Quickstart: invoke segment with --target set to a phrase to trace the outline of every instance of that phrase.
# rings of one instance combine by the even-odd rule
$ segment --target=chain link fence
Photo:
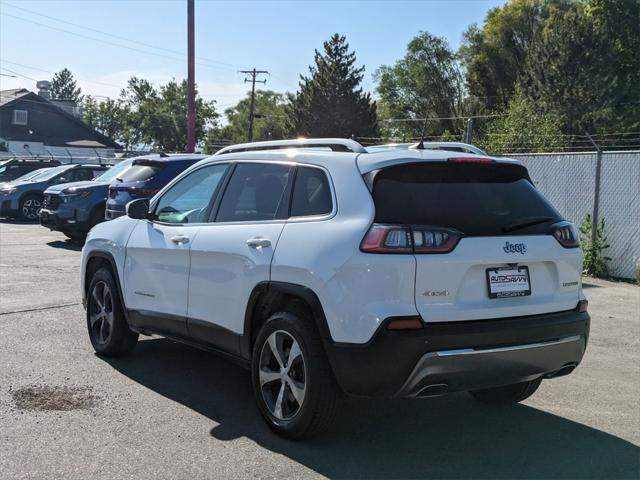
[[[611,276],[628,279],[635,279],[637,264],[640,260],[640,151],[626,151],[622,152],[603,152],[602,156],[599,199],[599,218],[605,218],[606,234],[610,247],[603,253],[612,259],[606,262]],[[586,214],[593,214],[595,195],[595,186],[597,159],[597,152],[575,153],[505,154],[505,156],[521,160],[528,169],[535,184],[559,211],[568,219],[581,226]]]

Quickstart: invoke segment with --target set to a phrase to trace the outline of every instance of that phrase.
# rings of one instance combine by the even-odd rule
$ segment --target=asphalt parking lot
[[[352,400],[343,404],[334,429],[322,437],[304,442],[291,442],[276,437],[264,425],[253,402],[248,372],[220,358],[158,337],[144,337],[131,357],[109,361],[95,356],[88,341],[78,287],[80,247],[39,226],[0,221],[0,477],[7,478],[387,478],[640,478],[640,287],[624,283],[584,280],[592,318],[591,341],[582,365],[569,377],[544,382],[538,392],[523,404],[507,408],[483,406],[464,394],[424,400]]]

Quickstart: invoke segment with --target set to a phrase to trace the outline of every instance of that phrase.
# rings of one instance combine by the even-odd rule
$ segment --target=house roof
[[[74,146],[73,144],[77,142],[95,142],[92,146],[97,146],[95,143],[99,143],[101,146],[119,149],[123,148],[119,144],[109,137],[104,135],[96,130],[74,115],[68,112],[41,96],[26,89],[22,88],[20,89],[0,90],[0,109],[4,108],[20,100],[39,103],[55,110],[56,113],[65,117],[78,125],[91,132],[98,141],[86,139],[79,139],[73,142],[67,142],[67,145]],[[86,146],[84,145],[75,145],[78,146]]]
[[[30,93],[29,90],[22,88],[18,89],[14,89],[4,90],[0,91],[0,108]]]

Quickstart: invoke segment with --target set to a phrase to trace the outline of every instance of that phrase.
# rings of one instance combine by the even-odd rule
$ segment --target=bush
[[[604,250],[610,246],[607,242],[605,230],[605,219],[601,218],[596,230],[595,240],[592,243],[592,229],[593,221],[591,215],[587,214],[584,219],[580,228],[581,244],[584,253],[583,268],[583,273],[599,278],[604,278],[608,277],[608,270],[606,262],[612,259],[603,255]]]

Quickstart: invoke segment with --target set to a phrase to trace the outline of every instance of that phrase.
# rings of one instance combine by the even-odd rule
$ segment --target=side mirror
[[[142,199],[137,199],[130,202],[126,205],[126,210],[127,216],[133,219],[149,219],[149,200],[145,198],[140,198]]]

